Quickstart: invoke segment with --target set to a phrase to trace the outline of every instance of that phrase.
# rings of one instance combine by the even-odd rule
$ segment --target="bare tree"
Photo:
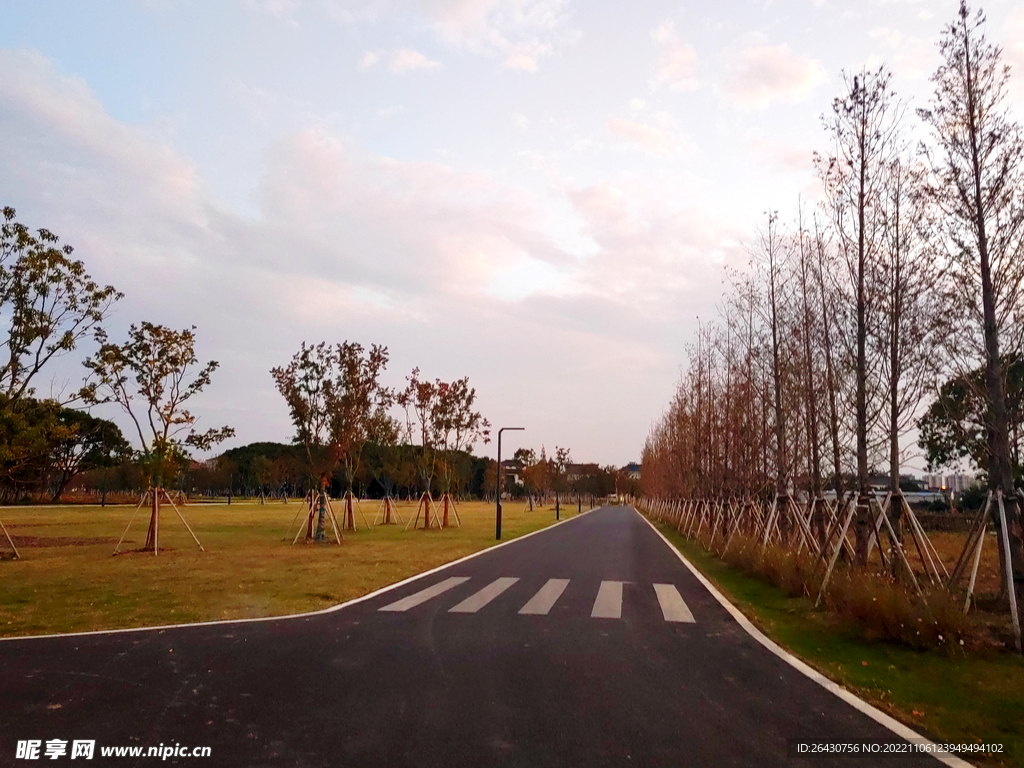
[[[893,536],[902,547],[903,502],[900,484],[900,439],[912,425],[925,392],[935,370],[933,334],[936,314],[933,310],[932,288],[936,281],[937,271],[933,255],[923,242],[922,230],[925,225],[924,197],[920,194],[922,183],[922,169],[913,158],[897,157],[890,164],[882,204],[885,227],[885,244],[881,251],[879,263],[883,291],[879,302],[883,320],[881,324],[885,348],[884,381],[888,396],[887,424],[891,502],[890,518]],[[899,569],[901,561],[893,557],[893,569]]]
[[[1011,562],[1005,564],[1001,537],[1000,556],[1004,574],[1009,567],[1016,582],[1024,581],[1024,550],[1020,529],[1020,502],[1015,491],[1009,435],[1003,364],[1006,354],[1021,351],[1021,290],[1024,274],[1024,142],[1019,125],[1011,118],[1006,102],[1009,67],[1001,63],[1001,49],[987,42],[983,29],[986,17],[980,12],[973,14],[962,0],[956,21],[945,28],[938,47],[944,60],[932,78],[935,88],[930,107],[918,112],[932,130],[933,146],[925,148],[933,176],[925,191],[941,212],[941,227],[946,250],[944,285],[945,317],[956,321],[943,329],[943,337],[961,374],[979,357],[985,364],[986,422],[990,489],[1007,494],[1008,531],[999,531],[1008,538]]]
[[[889,88],[891,75],[884,65],[873,71],[863,70],[851,79],[844,75],[845,93],[833,101],[832,116],[824,121],[833,141],[833,153],[827,163],[819,163],[833,222],[847,266],[855,319],[854,336],[855,410],[858,499],[855,529],[857,561],[866,566],[871,524],[868,432],[877,414],[869,412],[869,399],[878,390],[877,366],[868,359],[869,322],[875,322],[877,292],[875,284],[879,251],[883,244],[884,221],[881,202],[896,141],[901,109]]]

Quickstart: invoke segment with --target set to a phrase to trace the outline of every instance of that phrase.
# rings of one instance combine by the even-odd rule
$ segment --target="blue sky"
[[[415,365],[430,378],[470,377],[484,414],[495,424],[528,427],[514,438],[533,448],[568,446],[576,459],[620,464],[638,457],[647,431],[671,398],[698,317],[709,319],[721,294],[725,263],[741,267],[754,226],[768,208],[792,219],[799,197],[812,204],[818,193],[810,157],[827,145],[819,119],[840,89],[841,71],[886,61],[895,72],[894,86],[914,107],[926,104],[939,31],[955,14],[956,2],[569,2],[565,0],[125,0],[121,2],[5,2],[0,45],[0,200],[31,227],[47,227],[72,244],[93,275],[126,293],[109,325],[115,339],[138,320],[197,328],[201,356],[222,364],[196,409],[205,427],[229,423],[239,432],[233,443],[290,439],[291,427],[268,370],[287,361],[302,340],[382,343],[392,350],[387,382],[397,386]],[[988,32],[1017,70],[1024,69],[1024,3],[988,2]],[[79,356],[71,355],[56,372],[57,384],[80,377]],[[1024,78],[1015,78],[1012,97],[1022,104]]]

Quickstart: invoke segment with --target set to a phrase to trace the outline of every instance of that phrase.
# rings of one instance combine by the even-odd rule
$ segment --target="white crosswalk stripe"
[[[694,616],[675,585],[667,583],[654,583],[653,587],[665,622],[688,624],[696,623]],[[520,581],[519,577],[499,577],[449,609],[448,613],[477,613]],[[622,619],[623,591],[624,585],[632,582],[610,581],[601,581],[590,615],[592,619]],[[570,585],[570,579],[551,578],[517,611],[521,615],[548,615]],[[469,581],[470,577],[451,577],[377,609],[388,612],[404,612],[442,595],[452,589]]]
[[[547,615],[569,583],[569,579],[549,579],[543,587],[520,609],[519,613],[526,615]]]
[[[671,584],[661,584],[655,583],[654,587],[665,621],[670,622],[695,623],[695,619],[676,587]]]
[[[520,580],[513,577],[503,577],[497,579],[485,587],[461,602],[449,610],[450,613],[475,613]]]
[[[617,619],[621,618],[623,581],[602,581],[591,614],[591,618],[610,618]]]
[[[469,577],[451,577],[443,581],[383,607],[378,610],[382,611],[403,612],[411,608],[419,605],[469,580]]]

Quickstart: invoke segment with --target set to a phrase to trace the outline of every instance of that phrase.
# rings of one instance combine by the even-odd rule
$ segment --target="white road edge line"
[[[744,630],[763,646],[797,670],[879,724],[911,743],[935,746],[933,742],[850,692],[791,654],[761,632],[735,607],[717,589],[657,528],[647,517],[631,506],[631,508],[642,520],[647,523],[696,578],[729,613]],[[972,764],[952,755],[929,752],[930,755],[951,768],[973,768]]]
[[[560,521],[541,529],[487,548],[412,576],[357,598],[320,610],[276,616],[221,620],[152,626],[38,635],[0,637],[0,642],[9,642],[66,637],[81,637],[94,635],[117,634],[136,632],[164,631],[190,627],[199,627],[270,622],[312,617],[332,613],[352,605],[369,600],[422,578],[431,575],[469,560],[550,530],[583,517],[603,507],[598,507]]]

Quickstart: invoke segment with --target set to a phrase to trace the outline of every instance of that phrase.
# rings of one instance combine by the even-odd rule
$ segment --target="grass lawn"
[[[811,599],[788,597],[783,591],[756,578],[737,572],[668,526],[655,523],[671,542],[768,636],[819,671],[891,715],[943,742],[1002,743],[1006,752],[1000,757],[968,756],[969,762],[1024,767],[1024,658],[1007,652],[980,656],[950,656],[942,652],[920,652],[887,643],[868,641],[827,613],[814,610]]]
[[[243,503],[187,506],[181,509],[206,550],[201,553],[170,506],[162,507],[159,556],[138,551],[144,542],[149,516],[140,511],[118,556],[110,556],[133,511],[133,506],[1,508],[0,515],[21,554],[21,559],[0,561],[0,636],[27,635],[278,615],[326,608],[495,544],[494,503],[470,502],[459,504],[462,528],[403,531],[405,525],[365,526],[357,513],[358,531],[346,532],[343,544],[291,542],[300,522],[291,523],[302,502],[286,504]],[[508,540],[554,523],[554,509],[549,507],[525,513],[522,503],[506,502],[503,506],[503,540]],[[361,504],[366,520],[373,522],[378,502]],[[415,504],[402,503],[398,510],[406,520],[415,515]],[[343,508],[337,501],[334,507],[340,521]],[[8,553],[5,539],[0,552]]]

